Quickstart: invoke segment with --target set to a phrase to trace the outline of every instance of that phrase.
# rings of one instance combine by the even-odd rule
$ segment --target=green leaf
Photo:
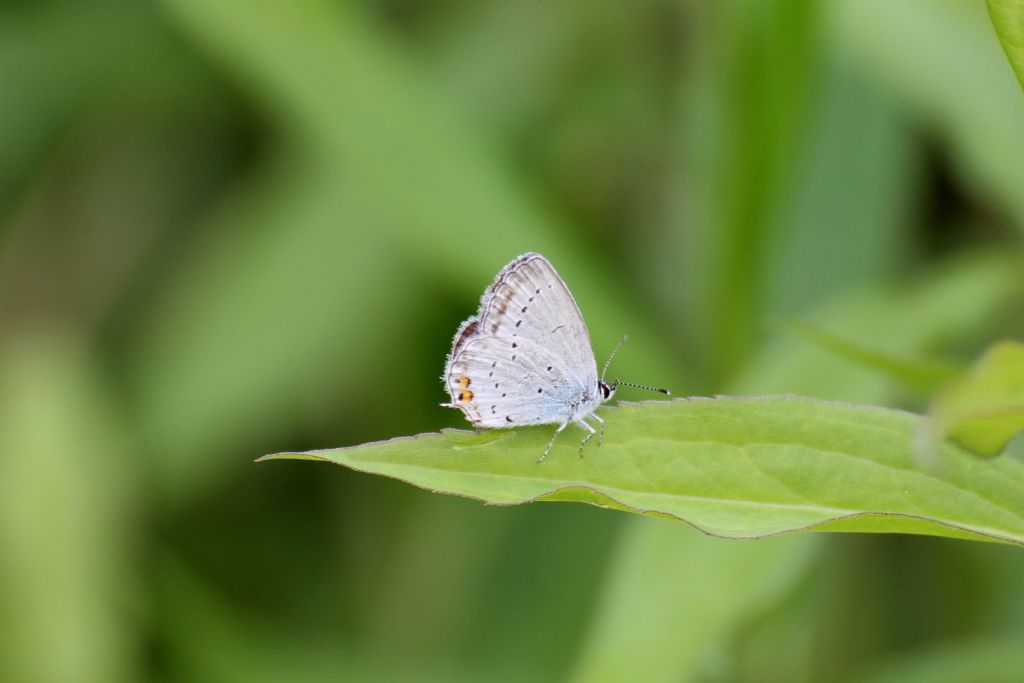
[[[864,366],[878,370],[914,389],[922,391],[934,391],[940,385],[956,376],[960,369],[954,364],[942,361],[906,359],[870,348],[829,333],[817,327],[800,321],[792,320],[778,323],[782,329],[811,343]]]
[[[460,495],[500,505],[542,501],[569,501],[681,520],[715,536],[746,539],[800,530],[909,533],[989,540],[1024,545],[1024,463],[1008,458],[983,463],[952,444],[942,444],[926,470],[913,457],[910,438],[921,419],[909,413],[797,397],[772,397],[755,399],[723,398],[625,404],[604,412],[608,433],[602,448],[592,444],[581,459],[576,456],[579,432],[570,430],[560,438],[543,464],[536,462],[554,428],[544,427],[474,433],[454,430],[345,448],[266,456],[260,460],[291,458],[334,462],[356,470],[393,477],[436,492]]]
[[[949,259],[923,276],[897,286],[873,284],[850,290],[801,317],[843,339],[896,358],[917,358],[976,343],[971,340],[993,338],[992,330],[1005,323],[1007,306],[1019,298],[1022,263],[1014,253],[977,252]],[[776,335],[744,372],[738,381],[728,387],[728,393],[743,395],[784,393],[870,404],[887,404],[894,400],[892,381],[880,374],[869,373],[819,347],[802,344],[789,337]]]
[[[988,0],[987,5],[990,17],[1001,44],[1020,83],[1024,87],[1024,0]]]
[[[991,456],[1000,453],[1014,436],[1024,428],[1024,343],[1005,341],[993,345],[964,376],[941,392],[934,401],[930,411],[936,433],[941,437],[950,437],[968,449],[980,455]]]

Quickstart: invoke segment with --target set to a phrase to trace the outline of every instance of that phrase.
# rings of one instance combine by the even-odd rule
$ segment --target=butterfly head
[[[614,395],[616,387],[616,382],[610,385],[603,380],[598,380],[598,389],[600,397],[602,401],[607,401]]]

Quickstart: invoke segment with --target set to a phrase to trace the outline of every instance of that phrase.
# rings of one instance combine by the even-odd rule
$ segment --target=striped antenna
[[[601,376],[601,381],[603,382],[608,368],[613,359],[619,350],[628,339],[628,335],[624,335],[619,341],[617,345],[607,360],[603,368]]]
[[[655,387],[627,382],[616,379],[609,385],[609,389],[613,391],[619,386],[625,386],[643,389],[661,393],[667,395],[672,395],[668,389]],[[619,350],[628,339],[628,335],[623,335],[615,348],[607,360],[603,368],[600,381],[604,384],[604,379],[611,362]]]
[[[665,388],[660,388],[644,385],[621,381],[617,379],[612,382],[610,386],[612,390],[619,386],[625,386],[643,389],[661,393],[667,395],[671,395],[671,392]]]

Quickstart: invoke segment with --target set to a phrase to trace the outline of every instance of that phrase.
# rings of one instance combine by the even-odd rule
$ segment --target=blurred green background
[[[1024,335],[1024,98],[979,1],[431,0],[341,3],[192,0],[155,3],[7,3],[0,10],[0,681],[224,681],[1021,681],[1024,671],[1024,552],[1010,547],[916,537],[802,534],[746,543],[709,539],[683,525],[571,505],[492,508],[325,465],[251,462],[266,452],[345,445],[468,424],[447,408],[439,378],[453,333],[500,267],[523,251],[541,251],[555,263],[579,300],[600,359],[628,332],[615,374],[671,387],[679,395],[794,393],[922,410],[928,397],[778,329],[772,322],[793,318],[895,357],[969,360],[994,339]]]

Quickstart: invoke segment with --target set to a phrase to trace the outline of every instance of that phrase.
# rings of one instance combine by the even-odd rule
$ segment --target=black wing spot
[[[541,291],[540,287],[535,290],[535,294],[539,294]]]
[[[493,377],[493,371],[491,371],[490,373],[489,371],[488,378]]]
[[[510,416],[506,416],[506,421],[510,423],[514,421],[512,419]]]
[[[542,388],[538,388],[537,392],[538,394],[543,393],[543,389]]]
[[[528,309],[527,305],[521,308],[521,313],[526,313]]]
[[[497,383],[495,383],[495,389],[498,389],[499,388],[499,384]]]
[[[522,320],[518,320],[515,325],[517,328],[521,325],[523,321]]]
[[[549,373],[552,369],[552,366],[547,366],[547,370]]]
[[[502,393],[502,398],[505,398],[506,397],[506,393]]]
[[[495,362],[492,362],[491,368],[495,368],[497,364],[497,361],[493,361]]]
[[[512,343],[512,348],[517,348],[517,343],[515,342]]]
[[[496,405],[492,405],[491,408],[492,415],[496,413]]]
[[[516,355],[513,355],[511,358],[512,361],[515,361],[517,357]]]

